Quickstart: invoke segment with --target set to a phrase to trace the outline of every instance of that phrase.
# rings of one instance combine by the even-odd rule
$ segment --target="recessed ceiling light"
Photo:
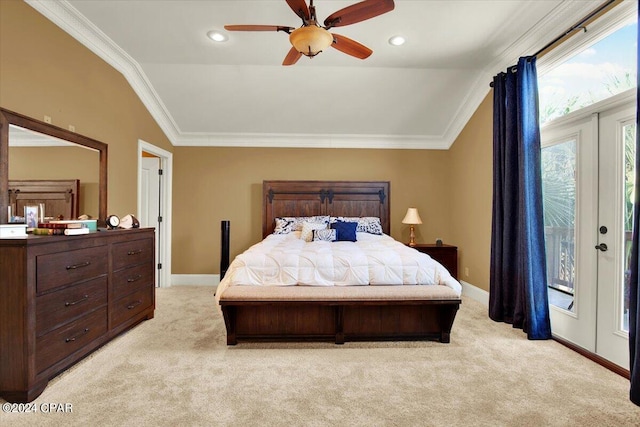
[[[392,37],[391,37],[388,42],[392,45],[395,46],[399,46],[403,45],[406,41],[406,40],[403,36],[397,35]]]
[[[212,40],[218,42],[224,42],[228,40],[228,36],[225,34],[219,31],[212,30],[207,33],[207,36]]]

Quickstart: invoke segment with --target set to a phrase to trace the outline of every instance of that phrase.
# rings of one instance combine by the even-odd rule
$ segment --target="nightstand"
[[[455,246],[444,244],[442,246],[438,246],[435,244],[416,244],[413,248],[428,255],[441,264],[450,272],[453,277],[457,279],[458,271],[457,246]]]

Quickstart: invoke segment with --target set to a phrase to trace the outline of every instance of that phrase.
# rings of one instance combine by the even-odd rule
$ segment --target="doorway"
[[[635,95],[627,92],[560,119],[542,129],[542,166],[548,286],[552,331],[554,335],[571,342],[628,370],[628,268],[631,234],[631,211],[633,196],[635,145]]]
[[[143,141],[139,139],[138,146],[138,181],[137,210],[141,226],[148,227],[154,227],[156,231],[156,287],[169,287],[171,283],[171,217],[172,195],[172,153]]]

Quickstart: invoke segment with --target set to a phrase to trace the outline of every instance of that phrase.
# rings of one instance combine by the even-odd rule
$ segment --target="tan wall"
[[[197,148],[192,147],[174,147],[173,272],[177,274],[203,274],[219,272],[220,246],[220,220],[231,220],[231,257],[261,240],[262,181],[281,179],[310,180],[378,180],[391,182],[391,235],[396,238],[408,242],[408,227],[400,223],[408,207],[417,207],[424,223],[416,228],[418,242],[433,242],[437,236],[451,242],[450,225],[450,186],[448,180],[449,154],[445,151],[407,150],[320,149]]]
[[[459,247],[459,279],[489,291],[489,281],[492,203],[492,177],[493,165],[492,161],[493,143],[492,92],[490,92],[479,107],[449,150],[451,167],[449,174],[451,181],[451,229],[452,239]],[[468,268],[469,274],[465,275],[465,268]]]
[[[74,124],[76,132],[109,144],[108,212],[122,215],[135,212],[137,205],[137,142],[141,139],[169,151],[173,149],[170,143],[123,76],[85,47],[22,1],[12,0],[8,1],[2,0],[0,4],[0,106],[42,121],[45,115],[52,117],[52,124],[65,128]]]

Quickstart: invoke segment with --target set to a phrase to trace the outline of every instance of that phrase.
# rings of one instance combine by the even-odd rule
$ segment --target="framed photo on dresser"
[[[24,206],[24,213],[25,223],[28,229],[33,228],[37,228],[38,224],[38,206]]]

